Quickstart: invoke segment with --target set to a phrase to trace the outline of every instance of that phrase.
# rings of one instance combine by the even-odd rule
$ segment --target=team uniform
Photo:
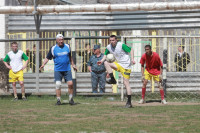
[[[6,56],[3,61],[6,62],[10,62],[10,66],[13,68],[9,71],[9,82],[11,82],[24,81],[23,76],[23,69],[22,71],[23,65],[23,60],[27,61],[28,59],[28,58],[25,53],[21,50],[18,50],[16,53],[12,51],[9,52]]]
[[[129,79],[130,79],[131,67],[131,61],[129,55],[129,54],[131,50],[131,48],[126,45],[121,43],[122,42],[117,42],[115,49],[114,46],[113,48],[111,44],[108,45],[105,52],[105,55],[108,55],[109,53],[113,54],[116,59],[117,60],[113,63],[117,66],[117,70],[115,70],[122,73],[120,74],[122,74],[124,78]]]
[[[164,98],[164,91],[162,87],[162,85],[160,85],[161,82],[159,77],[161,72],[161,67],[163,67],[163,64],[159,56],[156,52],[152,52],[152,55],[147,55],[146,53],[142,55],[140,62],[143,67],[146,63],[144,74],[145,77],[143,77],[147,80],[151,80],[152,79],[156,81],[159,85],[160,89],[161,101],[163,104],[166,104],[166,102]],[[139,102],[139,104],[145,103],[144,102],[145,94],[146,90],[146,86],[145,88],[142,88],[142,98]]]
[[[143,67],[145,63],[146,64],[144,73],[145,77],[145,79],[150,80],[153,78],[156,81],[160,81],[159,77],[160,73],[160,67],[164,66],[163,65],[163,64],[159,56],[156,52],[153,52],[151,56],[148,56],[146,53],[142,55],[140,62],[142,66],[143,64]]]
[[[66,82],[69,81],[73,80],[72,79],[71,66],[70,61],[71,53],[70,48],[68,44],[63,44],[63,46],[61,47],[57,46],[59,45],[54,45],[54,46],[50,48],[49,52],[46,58],[50,60],[53,58],[54,62],[54,75],[55,81],[62,81],[63,76]]]

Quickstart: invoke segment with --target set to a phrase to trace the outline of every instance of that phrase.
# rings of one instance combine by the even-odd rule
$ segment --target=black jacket
[[[177,71],[186,71],[186,67],[188,63],[189,65],[190,61],[190,57],[188,53],[184,52],[181,57],[179,53],[176,53],[174,62],[176,63],[176,67]]]

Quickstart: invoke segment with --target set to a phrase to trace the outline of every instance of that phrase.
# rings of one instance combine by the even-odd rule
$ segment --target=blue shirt
[[[89,61],[87,65],[90,66],[91,66],[91,70],[94,72],[101,72],[106,71],[104,64],[103,62],[101,65],[98,65],[97,62],[101,60],[103,58],[104,54],[100,53],[102,54],[98,57],[95,55],[93,55],[91,56]]]
[[[54,71],[70,71],[71,69],[70,63],[71,53],[70,48],[68,44],[63,44],[63,46],[58,46],[57,44],[55,45],[54,46],[50,48],[49,52],[46,58],[51,60],[53,57],[54,63]]]

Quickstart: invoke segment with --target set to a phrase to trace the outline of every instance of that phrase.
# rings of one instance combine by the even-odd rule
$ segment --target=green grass
[[[43,97],[30,96],[27,101],[11,101],[13,97],[1,97],[0,102],[0,132],[15,132],[19,133],[28,132],[40,133],[38,132],[53,133],[88,133],[93,132],[108,133],[112,132],[119,133],[117,132],[138,133],[196,133],[200,132],[200,105],[162,105],[159,103],[153,106],[148,106],[152,103],[148,103],[142,106],[137,105],[133,108],[129,109],[123,108],[126,102],[120,102],[120,98],[119,96],[111,98],[107,97],[75,97],[74,100],[80,104],[72,106],[68,104],[63,105],[59,106],[55,106],[55,97],[51,96],[41,96]],[[62,99],[68,99],[64,95]]]

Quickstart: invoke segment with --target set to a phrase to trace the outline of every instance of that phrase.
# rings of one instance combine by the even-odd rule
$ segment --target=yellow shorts
[[[23,71],[21,70],[16,73],[14,73],[11,69],[9,72],[9,82],[15,82],[20,81],[24,81],[23,75]]]
[[[145,75],[145,79],[150,80],[152,80],[152,77],[154,81],[158,81],[159,83],[160,80],[159,75],[153,75],[149,73],[149,72],[145,70],[144,75]]]
[[[127,79],[130,79],[131,69],[125,69],[120,65],[116,62],[113,63],[117,66],[117,70],[115,71],[121,72],[122,76]]]

